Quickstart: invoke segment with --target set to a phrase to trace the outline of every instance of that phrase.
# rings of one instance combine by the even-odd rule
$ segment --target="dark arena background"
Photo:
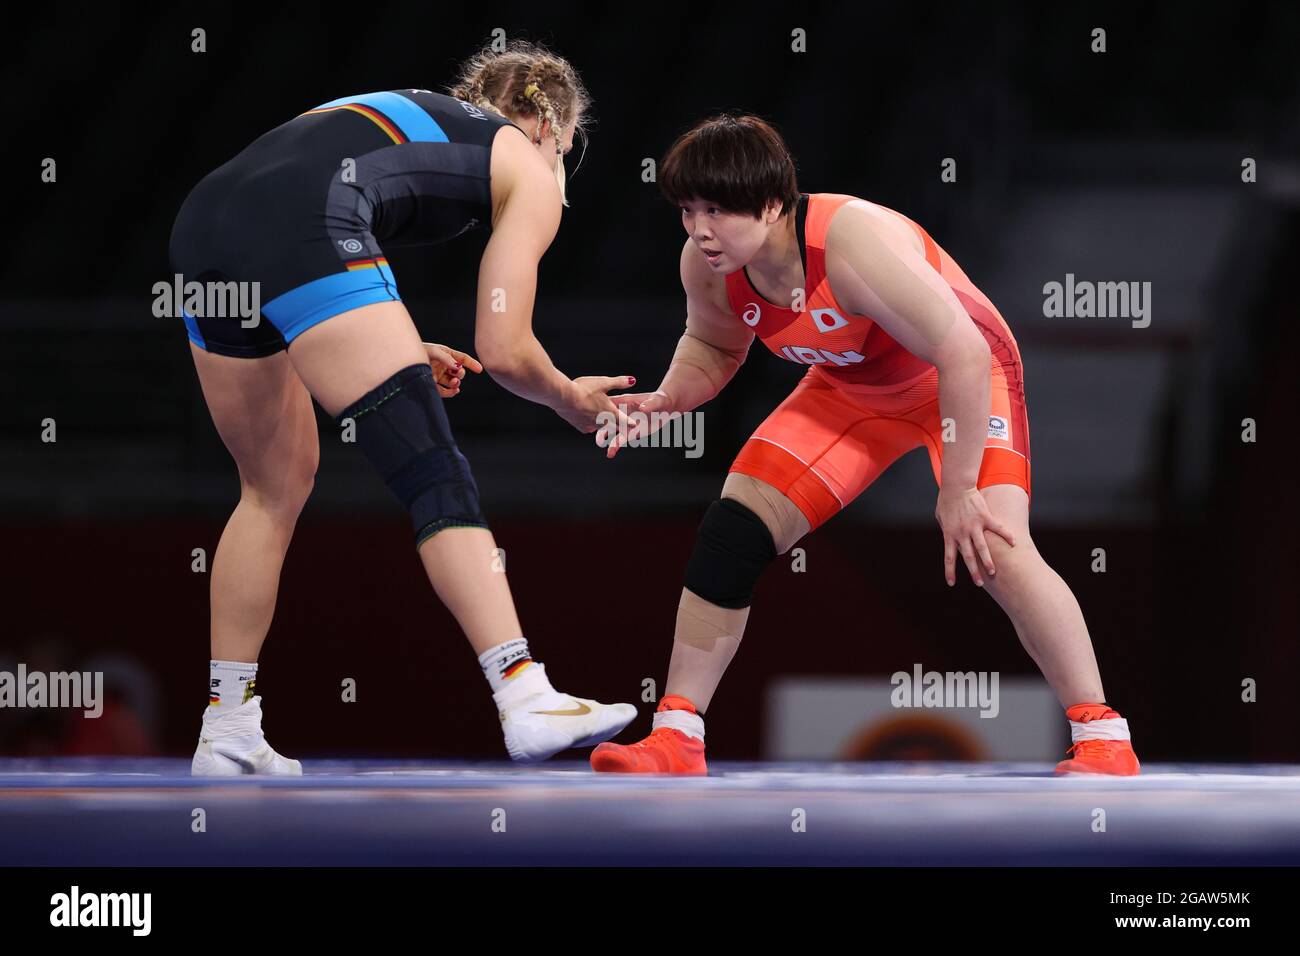
[[[102,674],[101,716],[70,707],[0,707],[0,862],[26,889],[6,905],[5,934],[48,928],[51,892],[152,889],[158,933],[192,907],[177,892],[222,885],[219,867],[621,867],[616,879],[670,866],[697,896],[686,867],[746,867],[884,867],[851,879],[906,877],[907,899],[954,899],[938,867],[1050,867],[1003,872],[1042,908],[1096,930],[1130,917],[1269,922],[1268,892],[1208,905],[1178,893],[1246,890],[1266,872],[1300,865],[1300,761],[1296,441],[1300,246],[1300,8],[1293,4],[682,4],[398,4],[26,5],[7,12],[2,79],[8,221],[0,270],[0,672]],[[191,779],[189,772],[205,701],[211,559],[240,481],[203,402],[182,322],[152,312],[177,208],[196,182],[261,134],[316,105],[361,91],[448,87],[459,62],[495,37],[539,40],[574,63],[595,101],[589,144],[568,156],[570,208],[541,267],[534,331],[566,375],[631,375],[655,389],[684,327],[680,215],[658,192],[650,164],[695,120],[727,110],[761,114],[786,136],[805,192],[850,193],[907,213],[950,252],[1005,316],[1022,351],[1033,452],[1033,539],[1082,604],[1110,704],[1129,720],[1140,776],[1052,775],[1071,741],[1063,710],[998,606],[965,575],[945,587],[933,479],[923,452],[914,452],[763,575],[742,647],[708,710],[708,778],[596,776],[579,750],[532,767],[508,762],[489,689],[457,624],[436,598],[412,549],[409,517],[322,411],[320,469],[290,548],[257,677],[268,740],[304,765],[302,778]],[[478,482],[531,648],[560,689],[639,708],[620,743],[645,737],[664,684],[683,572],[701,520],[740,446],[805,371],[755,345],[733,383],[703,409],[703,449],[629,448],[613,459],[551,412],[475,375],[446,412]],[[422,338],[473,351],[475,279],[485,233],[444,245],[392,250],[388,258]],[[894,707],[894,675],[935,672],[996,679],[1001,706]],[[1046,287],[1086,281],[1145,289],[1144,316],[1053,315]],[[1145,885],[1176,897],[1141,908],[1111,896]],[[434,869],[422,886],[486,888]],[[977,872],[962,891],[997,906]],[[640,905],[609,889],[600,905]]]

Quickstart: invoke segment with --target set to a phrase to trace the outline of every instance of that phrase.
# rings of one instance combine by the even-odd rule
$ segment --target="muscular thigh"
[[[1026,546],[1033,547],[1029,526],[1029,499],[1027,491],[1018,485],[1010,483],[1001,483],[982,488],[980,491],[993,517],[1012,532],[1016,540],[1016,547]],[[1000,548],[1004,544],[1000,536],[990,533],[985,535],[991,549]]]
[[[858,496],[901,455],[923,443],[927,435],[922,427],[901,416],[912,406],[927,399],[905,393],[886,408],[881,401],[869,402],[827,383],[814,369],[759,427],[739,453],[730,470],[768,484],[795,505],[814,530]]]
[[[331,416],[335,416],[365,394],[404,368],[418,364],[427,364],[428,358],[409,313],[400,301],[388,301],[363,306],[332,317],[302,332],[289,345],[288,354],[294,368],[312,395]]]
[[[237,464],[242,482],[272,495],[286,488],[312,482],[318,462],[319,448],[315,417],[310,395],[283,351],[262,358],[250,359],[211,354],[191,345],[191,350],[206,403],[218,433]]]

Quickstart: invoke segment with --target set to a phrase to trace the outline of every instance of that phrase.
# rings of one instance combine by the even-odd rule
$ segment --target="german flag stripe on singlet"
[[[350,271],[369,268],[379,268],[388,266],[388,260],[384,257],[375,257],[350,261],[346,263],[346,268]]]
[[[393,92],[377,92],[346,97],[326,103],[308,111],[305,115],[341,110],[349,110],[370,119],[398,144],[409,142],[449,142],[449,138],[441,127],[428,113],[412,100]]]

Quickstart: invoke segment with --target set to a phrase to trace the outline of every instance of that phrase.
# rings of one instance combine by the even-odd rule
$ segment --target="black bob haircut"
[[[747,214],[759,219],[770,202],[779,201],[785,214],[794,209],[800,196],[794,162],[781,136],[772,125],[758,116],[726,114],[703,120],[679,137],[661,161],[658,179],[661,192],[672,203],[679,204],[696,199],[710,201],[730,212]]]

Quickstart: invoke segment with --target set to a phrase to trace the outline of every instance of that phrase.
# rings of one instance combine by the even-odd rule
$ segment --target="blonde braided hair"
[[[462,64],[458,81],[449,88],[449,94],[475,106],[512,119],[534,116],[538,119],[534,142],[541,143],[543,125],[549,124],[549,132],[555,137],[557,154],[561,152],[560,143],[570,124],[586,146],[586,119],[591,100],[577,73],[567,61],[538,44],[523,40],[510,40],[502,52],[486,46]],[[556,177],[565,206],[565,165],[561,154],[556,161]]]

